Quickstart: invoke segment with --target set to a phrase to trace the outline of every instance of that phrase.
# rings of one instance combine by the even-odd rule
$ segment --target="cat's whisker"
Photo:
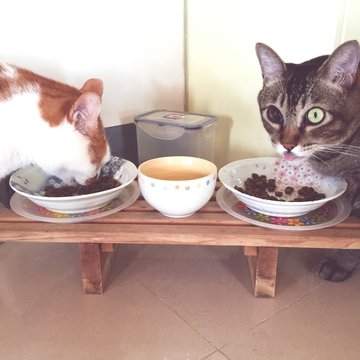
[[[326,165],[326,166],[330,166],[327,162],[322,159],[320,159],[322,158],[314,154],[311,154],[310,157],[312,157],[320,161]]]
[[[348,144],[339,144],[337,145],[333,145],[337,147],[351,148],[358,149],[360,150],[360,146]]]
[[[321,152],[324,152],[336,154],[340,154],[349,156],[353,156],[357,157],[360,156],[360,154],[356,153],[349,152],[345,151],[334,150],[330,149],[322,149]]]
[[[324,152],[344,155],[351,156],[359,157],[360,155],[360,148],[356,146],[348,147],[350,146],[344,145],[335,145],[333,146],[319,146],[320,152]]]
[[[330,148],[332,148],[336,150],[337,149],[345,150],[358,151],[360,154],[360,147],[358,146],[353,145],[339,144],[340,145],[335,145]]]

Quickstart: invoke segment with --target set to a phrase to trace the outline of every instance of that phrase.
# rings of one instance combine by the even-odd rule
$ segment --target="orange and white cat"
[[[100,117],[101,101],[103,90],[103,82],[98,79],[89,79],[80,90],[68,85],[43,77],[25,69],[13,65],[1,64],[0,69],[0,179],[17,169],[32,163],[37,165],[49,174],[56,175],[68,184],[75,181],[80,184],[84,184],[97,175],[102,165],[108,161],[110,157],[109,147]]]

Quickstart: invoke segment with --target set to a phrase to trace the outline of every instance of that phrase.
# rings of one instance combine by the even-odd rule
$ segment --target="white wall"
[[[106,126],[116,125],[131,122],[135,114],[158,108],[165,108],[182,111],[184,104],[183,0],[119,0],[63,0],[57,1],[35,0],[13,0],[1,2],[1,12],[0,31],[1,35],[0,60],[26,67],[41,74],[80,88],[84,81],[92,76],[104,79],[104,91],[102,117]]]
[[[144,111],[160,108],[179,110],[184,109],[184,0],[64,0],[58,1],[38,0],[1,1],[1,33],[0,60],[19,64],[45,75],[78,87],[89,77],[102,77],[105,85],[102,114],[106,126],[110,126],[132,122],[135,115]],[[240,158],[273,154],[272,148],[260,120],[256,98],[261,85],[261,72],[255,53],[255,43],[261,41],[271,46],[287,61],[300,62],[315,56],[331,52],[341,41],[354,38],[360,39],[360,27],[358,19],[360,4],[359,0],[303,0],[299,1],[277,0],[187,0],[187,54],[188,110],[218,116],[219,120],[216,132],[216,150],[215,161],[220,165]]]

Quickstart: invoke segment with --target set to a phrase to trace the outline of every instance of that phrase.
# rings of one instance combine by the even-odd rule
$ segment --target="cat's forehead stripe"
[[[286,97],[284,93],[281,93],[280,95],[279,102],[281,107],[285,106],[284,105],[284,103],[286,99]]]

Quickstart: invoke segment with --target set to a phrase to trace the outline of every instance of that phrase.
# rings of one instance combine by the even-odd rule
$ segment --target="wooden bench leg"
[[[278,249],[274,247],[244,247],[244,253],[247,257],[250,271],[250,274],[253,286],[254,295],[257,297],[275,297],[276,276],[278,255]]]
[[[116,245],[110,244],[86,243],[80,243],[79,245],[80,253],[83,290],[85,294],[101,294],[104,292],[105,282],[110,270],[116,251]]]

